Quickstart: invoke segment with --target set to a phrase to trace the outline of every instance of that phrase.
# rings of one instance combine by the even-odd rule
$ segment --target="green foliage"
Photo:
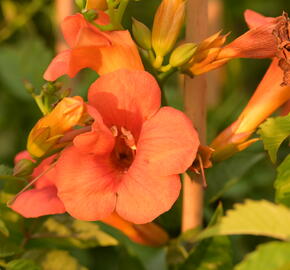
[[[75,258],[70,255],[68,251],[60,250],[52,250],[47,253],[46,254],[41,263],[42,269],[45,270],[88,270],[87,268],[79,264],[79,263]]]
[[[8,237],[9,235],[9,231],[6,226],[3,220],[0,219],[0,231],[3,235]]]
[[[290,263],[290,243],[280,242],[270,242],[265,244],[260,245],[255,251],[246,256],[246,258],[233,269],[236,270],[266,270],[264,269],[271,270],[285,270],[289,269]]]
[[[232,270],[232,260],[231,243],[227,236],[217,236],[212,238],[203,240],[195,246],[190,252],[188,257],[185,262],[180,268],[180,270],[188,270],[192,269],[201,270]],[[223,214],[223,209],[221,203],[217,208],[208,226],[214,226],[221,218]]]
[[[41,267],[35,264],[34,261],[27,259],[16,259],[18,260],[13,260],[8,263],[6,267],[7,270],[42,270]]]
[[[206,229],[198,235],[197,239],[203,239],[214,236],[223,235],[228,235],[245,234],[266,236],[284,240],[290,240],[290,210],[282,205],[277,205],[267,201],[263,200],[260,201],[246,200],[244,204],[236,204],[233,210],[227,211],[226,216],[222,218],[218,224]]]
[[[280,165],[277,169],[278,173],[277,177],[274,183],[274,186],[276,190],[275,197],[275,199],[277,203],[281,203],[289,207],[290,207],[290,155],[288,155],[285,159]]]
[[[0,46],[0,77],[3,83],[7,88],[15,97],[23,99],[28,99],[30,98],[29,94],[25,92],[23,81],[28,80],[38,89],[43,85],[45,81],[41,78],[52,57],[52,55],[46,48],[41,40],[35,38],[33,39],[28,38],[19,42],[13,46]]]
[[[277,152],[279,148],[282,143],[290,134],[290,114],[287,116],[272,118],[267,119],[261,126],[260,124],[260,129],[258,133],[261,137],[263,141],[265,150],[267,150],[273,163],[275,163],[277,158]]]

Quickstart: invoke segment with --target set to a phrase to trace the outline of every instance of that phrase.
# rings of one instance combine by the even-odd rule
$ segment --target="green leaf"
[[[8,237],[9,236],[9,232],[3,220],[0,219],[0,231],[4,236]]]
[[[206,239],[202,241],[196,246],[192,249],[187,259],[183,265],[180,269],[183,270],[189,270],[193,269],[198,270],[231,270],[233,265],[232,262],[231,243],[227,236],[217,236],[210,239]],[[221,203],[217,208],[209,224],[211,226],[217,223],[221,218],[223,214],[223,209]]]
[[[58,250],[53,250],[48,252],[43,260],[42,259],[41,265],[43,270],[87,270],[87,268],[79,264],[79,262],[74,257],[70,255],[68,251]]]
[[[277,203],[281,203],[289,207],[290,207],[290,155],[288,155],[285,159],[280,165],[277,169],[278,173],[277,177],[274,183],[274,186],[276,190],[275,197],[275,199]]]
[[[75,246],[81,248],[88,248],[98,246],[106,246],[117,245],[118,241],[113,237],[106,233],[101,230],[100,226],[94,223],[78,220],[77,220],[65,215],[60,216],[50,217],[44,224],[44,230],[38,233],[44,236],[42,241],[51,241],[53,238],[52,244],[60,243],[59,247],[71,246]],[[57,241],[61,238],[61,241]]]
[[[223,217],[218,224],[208,228],[201,232],[197,237],[198,240],[204,239],[209,237],[221,235],[235,235],[239,234],[258,235],[271,237],[283,240],[290,240],[290,210],[283,205],[279,205],[263,200],[259,201],[247,200],[244,204],[236,204],[232,210],[227,211],[226,216]]]
[[[23,84],[23,80],[27,80],[31,82],[36,88],[40,88],[45,81],[43,80],[42,76],[50,61],[52,56],[51,52],[47,50],[42,41],[36,37],[32,38],[28,38],[24,40],[13,46],[0,46],[0,74],[1,82],[3,82],[7,88],[9,90],[17,97],[23,99],[29,99],[30,95],[26,91]]]
[[[279,148],[282,143],[290,134],[290,113],[286,116],[273,118],[270,118],[260,125],[260,128],[258,132],[257,132],[261,137],[263,141],[265,150],[267,150],[273,163],[277,162],[276,161],[276,158],[277,152]]]
[[[259,245],[255,251],[247,255],[245,259],[234,268],[234,270],[266,270],[264,269],[271,270],[288,270],[290,265],[290,243],[280,242],[268,242],[270,243]]]
[[[5,238],[0,235],[0,258],[7,257],[14,255],[18,253],[22,250],[18,245],[7,238]]]
[[[0,165],[0,176],[8,175],[12,175],[12,169],[7,166],[3,165]]]
[[[19,259],[11,261],[7,264],[7,270],[41,270],[41,267],[35,264],[35,262],[31,260],[27,259]]]

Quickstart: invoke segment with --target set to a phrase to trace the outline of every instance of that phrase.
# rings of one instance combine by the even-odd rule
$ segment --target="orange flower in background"
[[[198,136],[190,121],[182,112],[169,107],[160,108],[160,90],[156,81],[149,73],[142,71],[119,70],[102,76],[90,87],[88,112],[95,119],[91,131],[76,136],[71,147],[66,148],[62,153],[56,165],[57,175],[55,183],[58,190],[58,195],[69,214],[76,218],[84,220],[102,220],[115,211],[119,216],[128,221],[139,224],[149,222],[164,212],[169,210],[178,197],[180,190],[180,183],[179,174],[185,171],[193,163],[199,144]]]
[[[244,15],[247,22],[251,29],[224,47],[221,47],[225,41],[226,36],[220,36],[218,33],[210,37],[201,43],[198,47],[195,55],[190,63],[189,71],[194,75],[198,75],[216,68],[224,64],[228,61],[234,58],[274,58],[278,53],[282,44],[278,37],[283,35],[281,34],[276,34],[281,32],[281,29],[286,29],[289,24],[289,20],[286,14],[275,18],[265,17],[253,11],[247,10]],[[282,39],[285,40],[285,33]]]
[[[81,124],[81,120],[83,119],[85,111],[84,103],[81,97],[75,96],[77,97],[67,97],[62,99],[51,112],[39,120],[33,128],[28,136],[27,147],[28,152],[34,157],[41,157],[46,154],[50,151],[58,147],[57,142],[66,132],[72,129],[75,125]]]
[[[278,67],[279,60],[275,57],[255,92],[242,112],[237,120],[230,126],[220,133],[210,146],[215,149],[213,157],[216,161],[224,159],[239,151],[244,149],[257,140],[257,139],[247,140],[260,124],[277,109],[290,99],[290,86],[281,86],[281,82],[283,79],[283,71]]]
[[[101,75],[122,68],[142,70],[143,66],[137,49],[128,31],[102,31],[100,30],[90,22],[86,21],[82,14],[77,14],[72,16],[68,16],[63,22],[61,26],[64,37],[71,49],[62,52],[55,57],[50,64],[44,74],[44,78],[49,81],[53,81],[65,74],[73,78],[82,68],[91,68]],[[99,11],[99,18],[94,22],[98,24],[109,24],[109,17],[104,13]]]

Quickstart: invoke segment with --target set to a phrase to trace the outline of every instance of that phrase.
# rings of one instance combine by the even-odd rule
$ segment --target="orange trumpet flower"
[[[247,10],[244,15],[248,24],[251,29],[224,47],[221,47],[225,41],[226,36],[220,36],[219,33],[216,34],[203,41],[198,47],[196,52],[188,67],[185,67],[194,75],[198,75],[219,67],[228,61],[234,58],[272,58],[278,56],[280,60],[279,65],[285,73],[284,77],[281,82],[287,83],[290,76],[287,75],[290,69],[288,48],[290,47],[288,30],[289,28],[289,19],[286,13],[281,16],[275,18],[265,17],[253,11]]]
[[[281,82],[283,79],[283,72],[279,67],[279,59],[274,58],[264,77],[248,103],[236,121],[222,132],[218,136],[210,145],[215,151],[213,154],[213,159],[217,161],[225,159],[229,157],[235,153],[244,149],[259,139],[248,139],[260,124],[278,108],[290,99],[290,86],[281,86]]]
[[[101,75],[122,68],[137,70],[143,70],[143,65],[136,46],[131,37],[129,31],[101,31],[94,25],[86,20],[83,15],[79,13],[75,15],[66,17],[61,26],[64,37],[70,48],[58,54],[51,62],[44,74],[44,80],[53,81],[65,74],[73,78],[82,68],[91,68]],[[102,25],[110,23],[108,15],[103,12],[99,11],[99,18],[93,22]]]

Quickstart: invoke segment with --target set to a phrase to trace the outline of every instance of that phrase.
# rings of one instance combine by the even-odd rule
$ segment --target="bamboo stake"
[[[61,29],[60,28],[60,25],[61,23],[65,17],[73,14],[74,4],[73,0],[55,0],[55,22],[57,26],[56,29]],[[67,45],[64,40],[62,36],[62,33],[58,30],[57,30],[57,34],[56,49],[57,52],[60,52],[66,49],[67,49]]]
[[[206,136],[206,77],[203,75],[192,79],[188,77],[185,78],[184,96],[184,104],[186,113],[192,121],[198,132],[200,137],[201,143],[205,144]],[[183,185],[183,203],[182,226],[182,232],[194,228],[202,224],[203,192],[202,182],[200,176],[196,175],[191,179],[185,174]],[[188,0],[187,7],[186,32],[186,42],[199,42],[206,38],[207,34],[207,19],[208,13],[207,4],[207,0]]]

